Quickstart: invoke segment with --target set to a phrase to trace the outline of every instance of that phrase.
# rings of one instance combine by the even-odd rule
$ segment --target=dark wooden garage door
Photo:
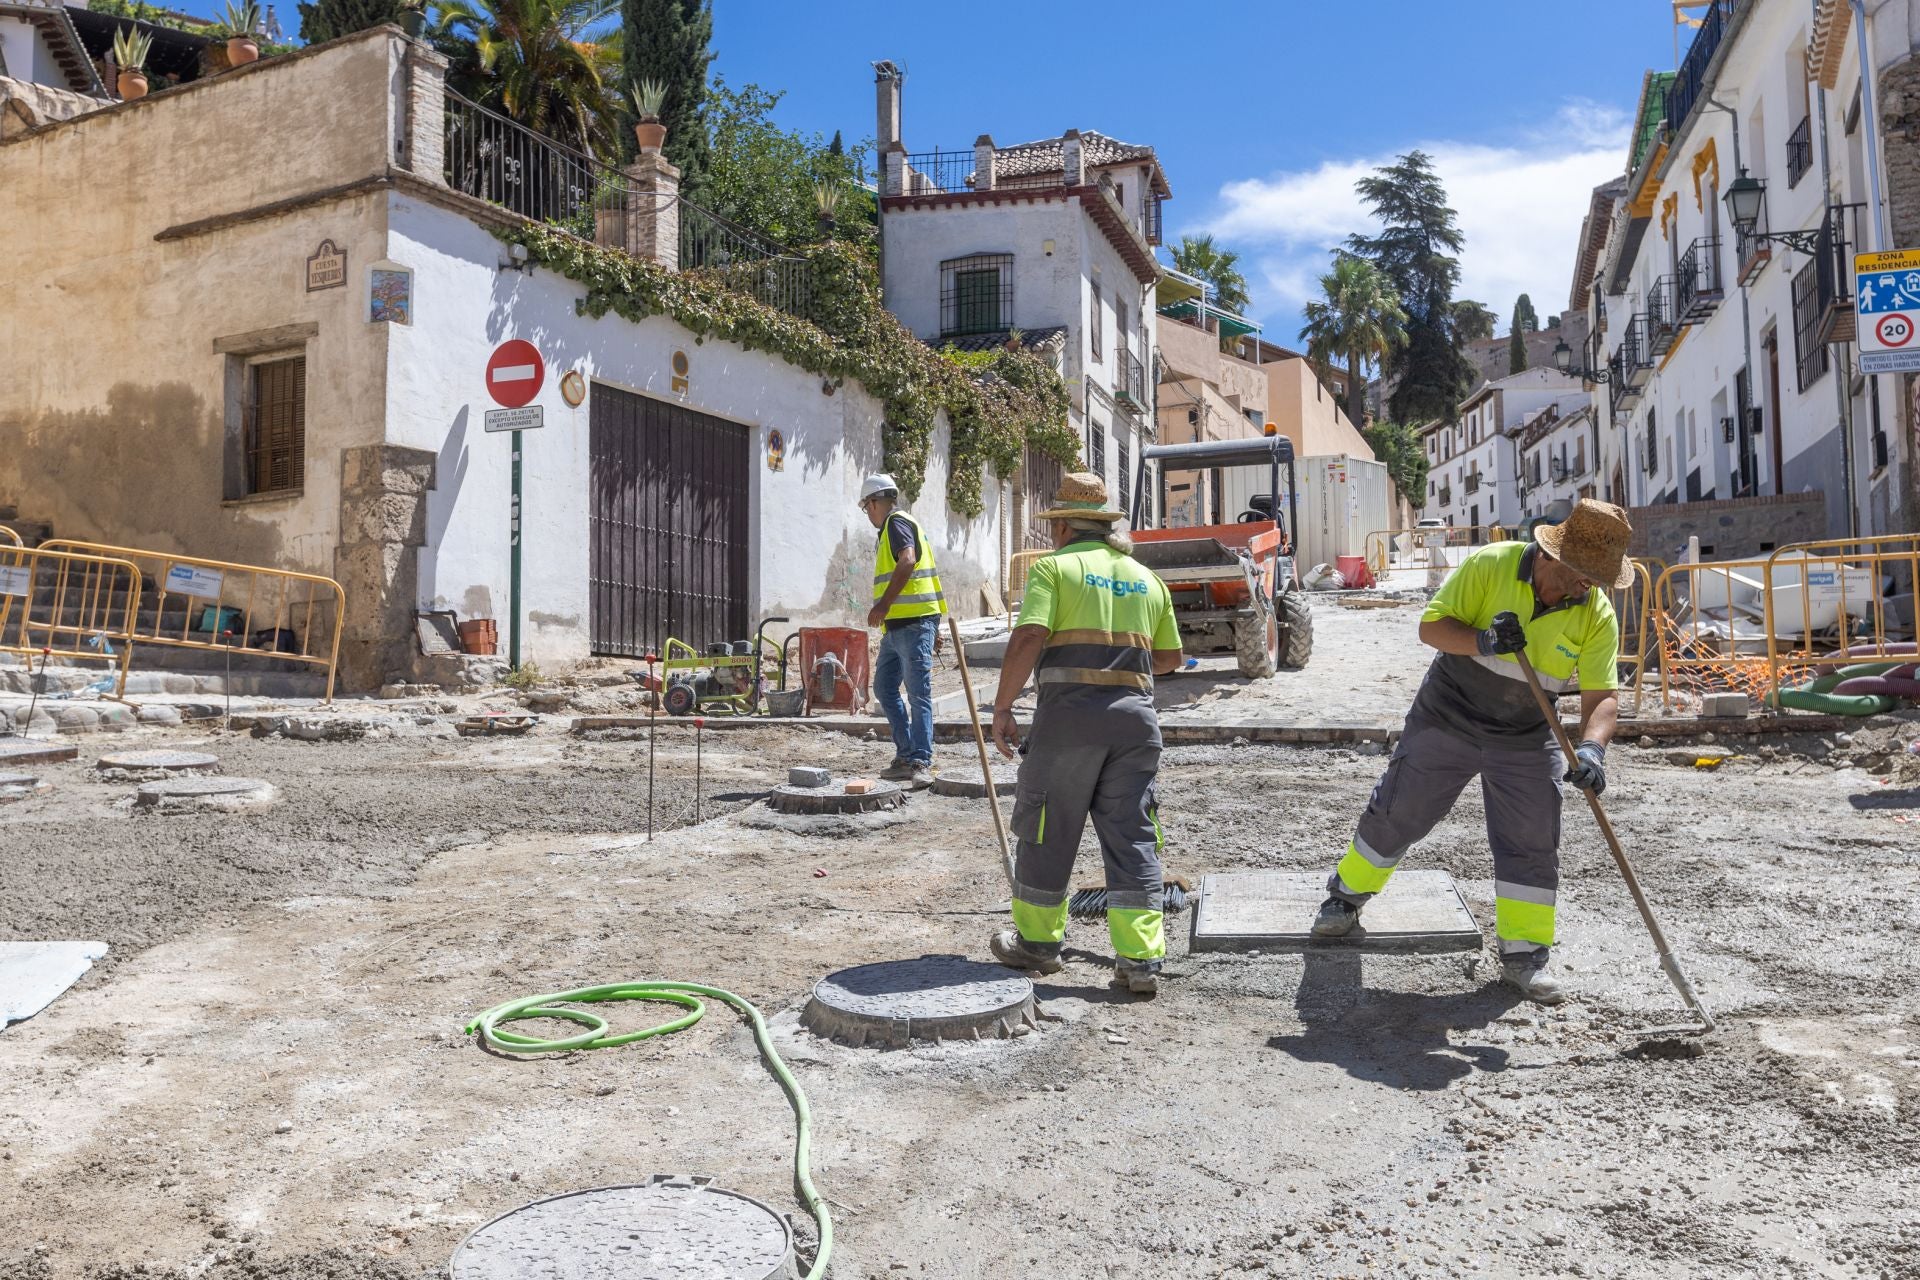
[[[749,435],[745,428],[671,404],[595,383],[591,397],[590,432],[591,491],[590,562],[592,644],[595,654],[642,656],[673,636],[702,648],[712,641],[748,636],[748,499]]]

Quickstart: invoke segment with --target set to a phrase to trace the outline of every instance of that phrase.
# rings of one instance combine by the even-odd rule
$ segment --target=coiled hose
[[[511,1000],[487,1010],[463,1027],[467,1034],[478,1034],[488,1047],[504,1053],[533,1054],[614,1047],[683,1030],[700,1021],[707,1009],[701,997],[718,1000],[741,1012],[749,1021],[760,1053],[787,1096],[795,1117],[794,1183],[797,1194],[818,1227],[818,1244],[814,1261],[804,1280],[819,1280],[827,1273],[832,1249],[832,1221],[825,1199],[815,1188],[810,1173],[811,1120],[809,1104],[792,1073],[773,1046],[766,1021],[756,1005],[725,989],[697,984],[651,979],[596,986]],[[661,1002],[682,1006],[690,1012],[668,1022],[647,1029],[609,1035],[607,1021],[593,1012],[560,1006],[626,1000]],[[501,1024],[535,1018],[557,1018],[585,1026],[587,1030],[570,1038],[542,1039],[502,1028]]]

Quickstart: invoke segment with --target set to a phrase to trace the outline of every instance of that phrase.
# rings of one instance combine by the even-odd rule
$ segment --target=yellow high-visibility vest
[[[901,592],[891,603],[885,618],[890,622],[944,614],[947,610],[931,544],[917,521],[905,512],[895,511],[887,519],[904,519],[913,530],[916,542],[916,558],[912,572]],[[877,544],[872,598],[878,603],[891,581],[897,562],[888,534],[887,523],[882,523]]]

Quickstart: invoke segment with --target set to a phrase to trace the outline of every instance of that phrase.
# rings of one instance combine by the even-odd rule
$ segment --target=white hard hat
[[[870,499],[880,494],[897,492],[898,486],[893,477],[883,472],[867,476],[861,488],[858,504],[863,505]]]

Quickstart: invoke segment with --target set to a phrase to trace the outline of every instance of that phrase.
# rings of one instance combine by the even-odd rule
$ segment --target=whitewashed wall
[[[508,602],[509,436],[483,433],[485,362],[497,343],[517,336],[539,347],[549,367],[537,403],[545,408],[547,427],[525,434],[524,657],[551,666],[588,654],[589,410],[595,381],[681,404],[750,429],[750,614],[789,614],[797,624],[862,624],[870,590],[874,532],[855,504],[860,480],[881,467],[880,403],[852,382],[825,396],[821,379],[773,356],[694,336],[668,319],[587,318],[575,312],[583,288],[549,270],[499,270],[505,246],[456,212],[395,195],[389,258],[415,272],[416,321],[392,333],[387,405],[388,439],[439,456],[428,516],[428,545],[420,551],[420,604],[504,618]],[[979,520],[963,521],[945,507],[948,441],[943,419],[920,500],[910,506],[933,539],[949,595],[963,616],[979,612],[978,584],[999,578],[1000,534],[994,477],[986,478],[987,511]],[[561,398],[560,376],[578,368],[590,383],[589,399],[575,410]],[[785,437],[785,470],[770,472],[766,460],[767,432],[776,427]],[[685,350],[691,366],[685,394],[670,389],[673,352]]]

